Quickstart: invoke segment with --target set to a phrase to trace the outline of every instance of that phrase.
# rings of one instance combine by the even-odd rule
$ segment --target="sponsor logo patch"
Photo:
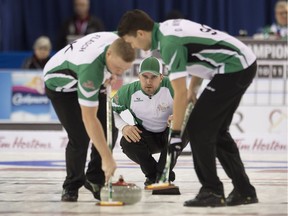
[[[134,98],[134,102],[140,102],[144,101],[140,98],[138,96],[135,100]]]
[[[89,80],[85,82],[81,85],[87,89],[95,90],[96,89],[93,82],[90,80]]]

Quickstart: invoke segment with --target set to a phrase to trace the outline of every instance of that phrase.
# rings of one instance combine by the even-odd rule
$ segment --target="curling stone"
[[[136,203],[140,201],[142,196],[142,192],[140,187],[133,183],[126,183],[123,178],[124,177],[120,176],[118,182],[112,184],[112,200],[115,201],[119,201],[125,203],[123,204],[131,205]],[[101,201],[108,201],[109,195],[109,189],[107,185],[101,189]]]

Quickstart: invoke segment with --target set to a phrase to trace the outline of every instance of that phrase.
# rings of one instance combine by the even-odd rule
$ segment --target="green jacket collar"
[[[157,23],[155,22],[153,27],[152,34],[151,50],[151,51],[157,49],[159,49],[159,23]]]
[[[106,54],[108,49],[111,44],[109,45],[107,45],[104,49],[103,53],[101,55],[102,62],[106,68],[109,73],[113,73],[110,71],[109,70],[106,63]]]

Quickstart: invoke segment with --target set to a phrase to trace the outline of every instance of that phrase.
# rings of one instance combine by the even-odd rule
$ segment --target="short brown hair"
[[[138,30],[151,31],[153,30],[154,22],[148,14],[141,10],[137,9],[134,10],[128,11],[122,16],[122,17],[119,23],[118,28],[118,34],[121,38],[122,37],[125,35],[129,35],[136,36],[137,29]]]
[[[126,62],[132,62],[134,61],[136,57],[136,53],[135,49],[132,48],[131,44],[130,44],[126,42],[121,38],[117,38],[111,45],[111,49],[122,59]]]

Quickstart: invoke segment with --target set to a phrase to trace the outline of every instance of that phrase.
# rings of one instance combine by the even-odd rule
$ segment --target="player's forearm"
[[[101,126],[100,122],[96,116],[90,117],[86,116],[83,116],[83,121],[87,132],[95,147],[101,156],[102,159],[113,157],[112,156],[111,152],[107,144],[102,126]]]
[[[187,94],[186,79],[184,78],[181,78],[174,80],[171,82],[174,90],[174,94],[173,111],[173,130],[181,130],[181,128],[183,121],[187,104]]]
[[[186,94],[175,94],[174,97],[173,119],[173,124],[172,129],[175,130],[181,130],[181,128],[184,118],[184,116],[187,104],[187,92],[186,90]]]
[[[114,115],[115,125],[118,129],[118,130],[122,132],[122,129],[127,125],[129,124],[123,120],[120,115],[121,114],[116,113],[118,112],[113,112]]]
[[[202,80],[204,79],[194,76],[193,76],[191,80],[189,85],[188,96],[187,95],[188,102],[192,102],[195,106],[195,104],[197,101],[197,97],[198,91],[202,83]]]
[[[192,76],[189,87],[189,91],[194,92],[196,94],[197,94],[200,87],[202,83],[203,79],[199,77],[195,76]]]

